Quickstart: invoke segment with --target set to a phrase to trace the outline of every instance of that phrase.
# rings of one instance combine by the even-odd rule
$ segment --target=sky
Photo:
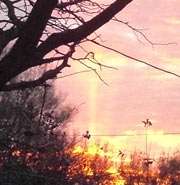
[[[103,67],[98,72],[101,77],[108,85],[102,82],[94,72],[90,72],[82,73],[67,77],[58,79],[56,85],[58,92],[63,92],[67,97],[67,101],[78,107],[79,111],[70,127],[78,133],[83,134],[88,130],[93,135],[104,135],[102,136],[92,136],[92,139],[100,139],[113,145],[117,150],[121,149],[127,152],[131,152],[135,149],[145,150],[145,136],[127,136],[132,135],[146,133],[146,129],[143,125],[142,121],[148,118],[152,123],[152,127],[148,129],[151,136],[148,136],[148,148],[149,152],[152,157],[163,151],[172,152],[180,147],[180,135],[163,135],[163,133],[180,133],[180,78],[155,69],[122,56],[114,52],[92,44],[85,44],[84,49],[95,53],[95,58],[98,62],[118,69],[114,69]],[[180,0],[135,0],[116,16],[117,18],[142,31],[150,41],[157,44],[152,45],[139,34],[138,36],[126,25],[113,21],[111,21],[98,30],[96,34],[101,34],[103,44],[131,56],[180,75],[180,36],[179,32],[180,28]],[[82,71],[88,69],[76,62],[72,60],[70,69],[65,69],[62,75],[67,75],[76,72]],[[77,55],[83,55],[80,47]],[[105,2],[114,2],[109,0],[105,0]],[[92,65],[98,69],[100,67]],[[116,135],[111,137],[107,135]]]

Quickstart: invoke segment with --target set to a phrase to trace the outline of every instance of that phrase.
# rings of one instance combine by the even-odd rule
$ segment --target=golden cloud
[[[170,17],[172,18],[165,18],[167,19],[163,20],[169,24],[178,25],[180,24],[180,19],[175,17]]]

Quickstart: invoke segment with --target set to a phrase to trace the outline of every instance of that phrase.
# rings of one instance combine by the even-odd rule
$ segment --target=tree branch
[[[59,9],[62,10],[68,6],[74,5],[80,3],[84,1],[88,1],[86,0],[71,0],[73,1],[66,2],[62,2],[55,7]]]
[[[119,12],[128,4],[133,0],[116,0],[116,1],[103,11],[89,21],[86,22],[77,28],[69,30],[59,33],[55,33],[53,34],[44,41],[38,48],[38,53],[42,56],[49,52],[55,48],[60,46],[71,42],[75,42],[81,40],[85,38],[101,27],[109,21],[110,21],[113,16],[114,16]]]
[[[7,45],[10,41],[18,37],[18,34],[19,32],[17,27],[11,27],[11,28],[5,31],[1,31],[0,29],[0,55],[1,55],[3,50]]]
[[[0,89],[0,91],[6,91],[19,90],[23,90],[27,88],[32,88],[43,85],[45,86],[49,86],[46,84],[44,84],[47,80],[54,79],[61,71],[63,69],[66,67],[70,67],[69,63],[68,65],[68,60],[72,55],[75,51],[75,47],[77,43],[75,43],[70,47],[70,51],[64,56],[64,59],[62,63],[57,67],[55,69],[51,69],[43,73],[41,77],[35,80],[31,81],[22,81],[18,83],[13,84],[5,85]]]
[[[0,90],[4,89],[4,85],[13,78],[17,75],[30,68],[30,67],[34,67],[42,64],[43,57],[51,51],[60,46],[65,45],[72,42],[76,42],[84,39],[106,23],[115,15],[120,11],[128,4],[134,0],[117,0],[113,3],[111,5],[89,21],[86,22],[77,28],[58,33],[55,33],[50,36],[37,47],[37,45],[50,17],[53,10],[56,6],[58,0],[54,0],[48,1],[37,0],[27,20],[24,25],[22,30],[19,34],[19,38],[15,44],[10,52],[4,57],[0,63]],[[36,81],[34,85],[41,83],[46,79],[44,77]],[[67,67],[62,65],[60,68],[61,71],[63,67]]]
[[[0,87],[2,86],[14,77],[27,69],[31,66],[33,66],[31,61],[30,60],[32,59],[38,43],[50,16],[53,10],[56,5],[58,0],[54,0],[48,1],[37,0],[28,18],[23,27],[23,28],[19,34],[19,38],[15,44],[12,49],[6,57],[4,57],[0,63]]]
[[[0,0],[7,6],[8,10],[8,16],[10,20],[11,20],[14,25],[19,26],[17,25],[21,22],[20,21],[15,14],[14,7],[12,2],[8,0]]]
[[[151,64],[143,60],[138,59],[129,55],[124,53],[117,50],[104,45],[97,42],[98,41],[90,40],[91,42],[102,47],[112,51],[121,55],[125,57],[135,61],[146,65],[150,67],[158,70],[169,74],[177,77],[180,78],[180,75],[170,71],[164,69]]]

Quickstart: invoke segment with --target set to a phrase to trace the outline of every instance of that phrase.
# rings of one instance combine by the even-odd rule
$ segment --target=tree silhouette
[[[75,52],[75,47],[88,40],[88,36],[90,35],[105,24],[110,20],[127,5],[133,0],[117,0],[109,5],[100,4],[94,1],[88,0],[69,0],[65,1],[57,0],[53,0],[49,1],[45,0],[2,0],[0,4],[0,8],[2,20],[0,22],[0,52],[1,56],[0,63],[0,90],[4,91],[16,89],[21,89],[38,86],[44,84],[49,79],[53,79],[66,67],[70,67],[68,61]],[[38,79],[25,81],[13,84],[8,84],[9,81],[30,68],[56,62],[56,60],[60,62],[52,69],[50,69],[39,75]],[[7,47],[7,46],[11,48],[7,54],[3,55],[3,53]],[[88,19],[88,15],[93,18]]]
[[[175,151],[173,155],[169,156],[164,155],[160,157],[158,162],[159,174],[160,178],[167,181],[170,184],[174,185],[178,185],[180,181],[180,151]]]
[[[57,97],[53,94],[53,89],[45,87],[37,87],[32,89],[28,89],[21,91],[1,92],[0,95],[0,184],[4,184],[8,185],[12,184],[17,185],[23,185],[28,184],[32,185],[41,184],[45,185],[52,184],[66,184],[66,178],[65,174],[68,168],[68,155],[65,154],[66,148],[74,146],[76,141],[75,138],[68,139],[65,131],[66,125],[71,119],[75,112],[75,108],[68,106],[63,103],[63,98]]]

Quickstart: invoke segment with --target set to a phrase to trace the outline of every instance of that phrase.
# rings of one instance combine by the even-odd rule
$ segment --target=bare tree
[[[108,5],[97,3],[96,1],[86,0],[50,0],[52,1],[44,0],[1,0],[0,5],[1,16],[0,25],[0,54],[4,51],[7,46],[11,47],[10,51],[5,56],[1,56],[0,65],[0,91],[19,89],[23,89],[29,87],[33,87],[44,84],[49,79],[53,79],[66,67],[70,67],[68,61],[73,55],[77,46],[89,40],[93,40],[92,38],[88,40],[88,36],[90,35],[109,21],[119,12],[133,0],[115,0],[112,4]],[[40,75],[38,79],[25,81],[13,84],[8,84],[8,82],[18,75],[30,68],[47,64],[57,62],[52,70],[50,69]]]

